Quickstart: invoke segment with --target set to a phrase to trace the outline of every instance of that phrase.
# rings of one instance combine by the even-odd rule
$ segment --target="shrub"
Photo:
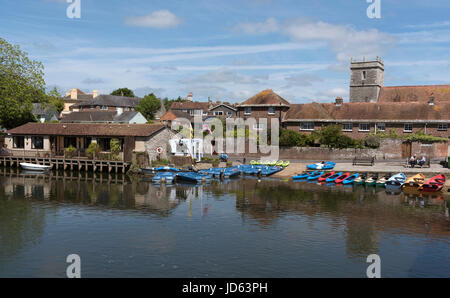
[[[212,162],[212,166],[214,167],[218,167],[220,163],[220,160],[218,159],[214,159]]]
[[[376,135],[368,135],[365,139],[364,143],[367,147],[372,148],[378,148],[380,145],[380,137]]]
[[[77,149],[71,145],[69,147],[65,149],[66,157],[70,158],[73,157]]]
[[[110,148],[112,156],[112,160],[120,160],[120,156],[119,154],[121,150],[121,147],[120,140],[116,138],[114,138],[110,140]]]
[[[98,156],[100,151],[101,151],[100,146],[96,143],[91,143],[88,147],[86,151],[86,153],[89,159],[93,159],[93,158]]]
[[[302,134],[292,130],[282,129],[280,133],[279,144],[280,146],[291,147],[297,146],[300,147],[305,147],[314,145],[314,137],[311,135]]]
[[[233,165],[232,161],[227,161],[226,164],[227,167],[231,167]]]

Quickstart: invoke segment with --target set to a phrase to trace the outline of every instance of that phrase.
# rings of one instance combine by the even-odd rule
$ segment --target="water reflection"
[[[155,186],[147,179],[108,174],[101,175],[53,172],[49,175],[33,175],[10,171],[0,174],[0,268],[9,259],[20,254],[26,248],[45,240],[47,228],[60,220],[59,213],[68,208],[77,208],[77,213],[103,212],[116,211],[112,216],[125,216],[132,221],[140,215],[166,223],[157,230],[129,224],[123,231],[112,230],[115,234],[103,235],[123,242],[123,250],[133,243],[154,253],[165,255],[176,252],[178,247],[185,245],[195,246],[198,239],[209,237],[208,248],[209,262],[225,250],[232,252],[234,246],[250,245],[238,251],[249,262],[260,262],[255,255],[247,254],[254,248],[254,254],[258,255],[258,248],[270,244],[273,251],[259,251],[262,259],[269,258],[278,251],[277,262],[272,268],[291,262],[288,258],[299,253],[298,247],[313,247],[324,253],[344,251],[346,259],[353,259],[363,264],[368,254],[381,253],[386,240],[405,235],[415,238],[428,237],[435,240],[450,240],[449,199],[441,195],[426,195],[409,188],[397,193],[383,188],[357,186],[347,187],[313,183],[296,183],[267,179],[260,180],[252,178],[216,181],[203,185],[180,184]],[[222,243],[227,237],[238,235],[245,238],[233,238],[226,248]],[[184,235],[191,235],[186,244],[180,240]],[[319,257],[310,252],[312,261]],[[141,231],[130,239],[134,231]],[[297,269],[293,268],[291,272],[294,276]]]

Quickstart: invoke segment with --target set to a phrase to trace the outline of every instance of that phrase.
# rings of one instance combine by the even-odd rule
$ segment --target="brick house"
[[[278,119],[280,126],[285,116],[289,109],[290,103],[274,92],[270,89],[259,92],[258,94],[257,94],[238,105],[237,106],[237,110],[236,117],[245,119],[252,118],[256,119],[259,123],[259,118],[267,118],[268,120],[267,124],[270,128],[271,123],[271,119]],[[260,123],[254,125],[251,129],[258,130],[263,130],[268,128],[266,127],[262,127]]]
[[[110,140],[113,138],[119,139],[121,146],[120,156],[127,162],[132,161],[133,153],[144,152],[148,153],[150,160],[156,159],[158,155],[157,148],[162,147],[161,158],[168,158],[170,150],[168,140],[175,137],[175,133],[161,124],[99,124],[93,123],[89,124],[83,123],[28,123],[19,127],[7,131],[5,138],[6,148],[9,154],[13,155],[29,157],[63,156],[65,147],[74,146],[77,150],[76,155],[81,157],[85,156],[85,152],[90,143],[98,143],[103,153],[110,151]]]

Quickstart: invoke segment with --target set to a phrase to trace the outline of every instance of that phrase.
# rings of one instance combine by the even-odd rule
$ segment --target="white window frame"
[[[386,123],[382,122],[378,123],[376,123],[377,131],[382,131],[382,132],[386,131]],[[378,126],[381,124],[385,127],[383,129]]]
[[[448,129],[448,124],[446,123],[439,123],[437,129],[439,131],[447,131]]]
[[[300,125],[300,130],[303,131],[313,131],[315,126],[314,123],[315,122],[301,122]],[[310,127],[308,126],[312,126],[312,128]]]
[[[263,123],[256,123],[253,125],[253,129],[257,131],[265,130],[265,124]],[[261,126],[263,127],[260,127]]]
[[[101,106],[101,110],[108,110],[108,107],[106,106]]]
[[[358,126],[358,131],[361,132],[370,132],[370,123],[359,123]],[[362,129],[361,126],[364,125],[368,125],[368,129]]]
[[[214,115],[217,116],[223,116],[223,114],[224,116],[223,111],[214,111]]]
[[[246,107],[244,111],[244,115],[251,115],[251,108],[250,107]],[[249,113],[248,111],[249,109]]]
[[[413,131],[413,124],[411,123],[406,123],[404,124],[404,128],[403,132],[408,133],[412,133]],[[406,127],[407,129],[407,125],[410,126],[411,126],[411,130],[407,130]]]
[[[353,123],[343,123],[342,127],[342,131],[347,132],[351,132],[353,131],[353,127],[354,127]],[[345,125],[350,125],[351,127],[351,129],[347,129],[346,130]]]
[[[275,115],[275,108],[273,107],[269,107],[268,111],[268,115]],[[272,109],[272,113],[271,111]]]
[[[232,115],[233,113],[229,111],[228,110],[227,115]]]

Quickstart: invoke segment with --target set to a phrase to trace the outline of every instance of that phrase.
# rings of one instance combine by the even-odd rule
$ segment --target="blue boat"
[[[153,170],[156,172],[166,172],[168,171],[173,172],[177,172],[181,171],[179,169],[166,166],[162,167],[156,168]]]
[[[353,184],[354,180],[359,177],[359,173],[356,173],[352,175],[343,180],[342,184],[343,183],[345,185]]]
[[[386,186],[393,186],[397,187],[401,186],[405,183],[406,179],[406,177],[403,173],[399,173],[395,175],[394,175],[386,181]]]
[[[310,170],[330,170],[334,168],[336,164],[336,163],[328,161],[327,162],[321,163],[319,163],[307,165],[307,169]]]
[[[261,169],[261,175],[264,176],[270,176],[281,171],[283,168],[281,167],[273,166],[271,167],[265,167]]]
[[[260,172],[262,171],[263,166],[253,165],[243,165],[239,167],[242,173],[246,174],[247,175],[256,175]]]
[[[210,180],[211,178],[209,175],[192,172],[180,172],[176,174],[177,181],[178,180],[179,180],[197,183],[201,183],[201,182]]]
[[[344,173],[342,172],[338,172],[326,179],[326,183],[334,183],[336,179],[342,175]]]
[[[224,174],[222,175],[226,178],[230,178],[238,176],[241,174],[241,170],[237,167],[232,167],[230,168],[226,168],[223,172]]]
[[[178,173],[172,172],[159,172],[161,173],[157,173],[152,179],[153,182],[156,183],[161,183],[165,182],[168,183],[172,183],[174,180],[177,174]]]
[[[309,177],[308,176],[307,180],[312,181],[312,180],[316,180],[326,172],[323,171],[316,171],[312,173],[311,173]]]
[[[314,172],[306,172],[293,176],[293,179],[306,179]]]

